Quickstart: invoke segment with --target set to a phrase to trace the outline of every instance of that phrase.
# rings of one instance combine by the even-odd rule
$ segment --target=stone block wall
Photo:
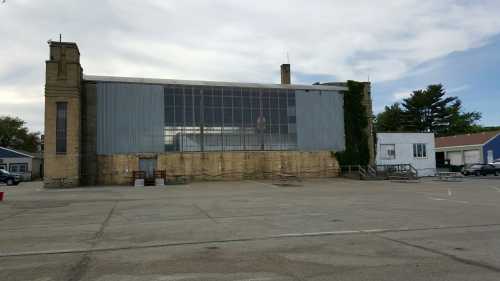
[[[249,179],[271,179],[281,174],[292,174],[304,178],[338,177],[340,172],[338,161],[330,151],[309,152],[287,151],[280,152],[218,152],[196,153],[166,153],[155,156],[157,161],[157,170],[165,170],[168,175],[183,175],[193,181],[235,181]],[[132,180],[132,172],[139,169],[139,160],[142,155],[99,155],[97,159],[97,185],[130,185]]]

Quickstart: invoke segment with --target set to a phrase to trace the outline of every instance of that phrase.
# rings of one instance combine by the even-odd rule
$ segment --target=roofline
[[[69,46],[75,48],[77,51],[79,55],[80,53],[78,46],[75,42],[67,42],[61,41],[63,42],[50,40],[46,43],[48,43],[50,47],[59,46]]]
[[[404,132],[378,132],[375,134],[424,134],[435,135],[435,133],[429,132],[406,132],[402,131]]]
[[[500,132],[497,132],[497,134],[485,142],[483,145],[485,145],[492,141],[499,136],[500,136]]]
[[[104,76],[84,75],[82,80],[90,82],[100,82],[123,83],[145,84],[168,85],[181,85],[204,86],[221,86],[232,87],[255,88],[268,88],[283,89],[306,90],[333,91],[348,91],[348,87],[336,86],[306,85],[288,84],[290,85],[278,84],[252,83],[231,82],[213,81],[181,80],[173,79],[160,79],[150,78],[128,77]]]
[[[475,144],[464,145],[454,146],[443,146],[442,148],[454,147],[458,147],[475,146],[483,146],[487,144],[493,140],[497,137],[500,136],[500,131],[495,133],[497,134],[493,136],[484,142]],[[449,138],[459,136],[466,136],[464,135],[455,135],[455,136],[437,137],[436,140],[438,139],[445,138]],[[483,134],[481,133],[476,133],[475,134],[471,134],[469,135]],[[489,133],[487,132],[482,132],[485,133]]]
[[[15,153],[26,156],[31,158],[35,158],[35,156],[29,155],[15,150],[4,147],[0,147],[1,148]]]
[[[436,150],[445,150],[461,148],[471,148],[473,147],[482,148],[483,144],[474,144],[470,145],[466,145],[454,146],[449,146],[435,147]]]

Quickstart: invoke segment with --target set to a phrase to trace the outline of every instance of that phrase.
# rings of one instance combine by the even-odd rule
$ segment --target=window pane
[[[225,109],[224,110],[224,123],[225,125],[230,124],[234,123],[233,122],[232,110],[231,108],[227,108]]]
[[[243,121],[246,126],[248,126],[252,123],[251,112],[249,109],[244,109],[243,112]]]
[[[191,126],[194,120],[193,111],[192,109],[186,109],[185,114],[185,120],[186,126]]]
[[[223,105],[226,107],[231,107],[232,105],[232,98],[233,100],[232,96],[226,96],[229,95],[225,92],[224,91],[223,101]]]
[[[174,108],[172,107],[168,107],[166,108],[165,109],[165,123],[168,125],[173,125],[175,123],[175,119]]]
[[[216,106],[222,106],[222,89],[220,88],[215,88],[213,92],[213,105]]]
[[[204,93],[203,96],[204,105],[207,106],[212,106],[213,104],[213,96],[209,93]]]
[[[393,144],[382,144],[380,145],[381,151],[381,158],[384,159],[394,159],[396,158],[395,145]]]
[[[165,105],[169,106],[173,106],[174,104],[174,95],[168,92],[166,92],[164,96],[165,101]]]
[[[212,125],[214,123],[214,119],[213,108],[205,108],[205,110],[204,121],[205,125]]]
[[[236,109],[235,107],[234,112],[234,116],[233,114],[234,120],[234,125],[238,125],[237,126],[241,125],[242,121],[242,113],[241,109]]]
[[[60,153],[62,154],[67,152],[67,102],[57,102],[56,105],[56,153]]]
[[[175,124],[178,125],[182,126],[184,123],[184,111],[182,107],[176,107],[175,110]]]
[[[186,108],[193,108],[193,97],[191,93],[187,93],[189,94],[185,94],[185,104]]]
[[[215,108],[214,111],[214,120],[217,125],[222,125],[222,112],[221,108]]]
[[[279,124],[280,112],[277,110],[272,110],[271,113],[271,118],[270,123],[275,124]]]
[[[233,91],[233,106],[238,107],[240,107],[242,105],[241,94],[241,89],[239,88],[235,88]]]
[[[289,91],[288,94],[288,106],[295,106],[295,95],[294,91]]]
[[[270,104],[271,108],[275,109],[279,107],[279,100],[276,96],[272,96],[270,100]]]

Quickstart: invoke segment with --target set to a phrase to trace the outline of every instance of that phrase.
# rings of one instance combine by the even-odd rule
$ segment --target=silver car
[[[497,159],[495,160],[491,163],[488,164],[494,165],[496,168],[500,168],[500,159]]]

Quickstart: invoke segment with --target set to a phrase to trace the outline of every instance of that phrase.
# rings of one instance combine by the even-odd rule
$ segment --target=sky
[[[18,116],[26,121],[32,131],[43,131],[43,106],[45,60],[49,59],[47,40],[58,40],[61,32],[64,41],[77,42],[82,56],[81,61],[85,74],[198,80],[279,83],[279,65],[288,62],[292,63],[292,79],[294,83],[310,84],[317,82],[356,80],[373,82],[374,112],[380,112],[384,107],[407,97],[413,90],[425,88],[428,84],[441,83],[446,87],[448,94],[462,99],[465,110],[482,112],[482,125],[500,125],[500,0],[377,0],[265,0],[242,1],[238,0],[145,0],[141,1],[85,0],[7,0],[0,8],[0,115]]]

